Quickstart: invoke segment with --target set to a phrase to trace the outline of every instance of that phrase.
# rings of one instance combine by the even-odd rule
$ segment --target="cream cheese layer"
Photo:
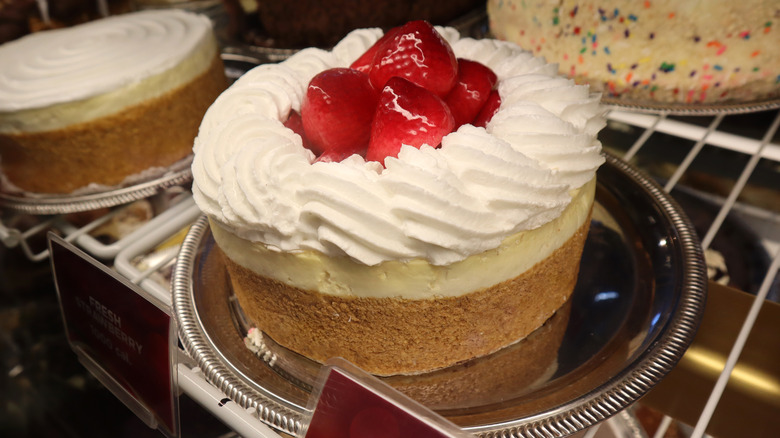
[[[73,27],[35,33],[0,46],[0,133],[15,134],[53,130],[117,113],[128,107],[162,95],[185,84],[206,71],[219,52],[208,17],[177,10],[154,10],[118,15]]]
[[[436,266],[419,259],[404,262],[387,261],[374,266],[366,266],[346,257],[329,257],[317,251],[306,251],[293,253],[272,251],[262,244],[251,242],[236,236],[216,222],[211,222],[212,235],[222,251],[235,262],[263,277],[270,278],[291,286],[330,295],[376,298],[386,297],[412,299],[424,299],[461,296],[519,276],[549,256],[569,240],[588,218],[594,201],[595,179],[574,192],[573,200],[560,216],[541,227],[509,236],[498,247],[470,257],[448,266]]]
[[[488,66],[498,75],[502,107],[485,129],[466,124],[443,138],[441,148],[403,146],[397,159],[386,159],[386,168],[355,155],[339,163],[314,162],[314,155],[303,147],[301,138],[282,124],[292,110],[299,111],[304,91],[312,77],[327,68],[348,66],[382,35],[376,28],[353,31],[331,51],[309,48],[281,63],[258,66],[244,75],[216,100],[204,117],[194,146],[193,191],[196,202],[217,228],[274,252],[306,255],[320,253],[335,259],[347,257],[361,265],[374,266],[397,260],[404,268],[419,263],[443,267],[499,247],[510,236],[540,227],[559,217],[571,203],[571,193],[593,179],[603,159],[597,133],[605,124],[599,95],[556,74],[558,69],[512,44],[499,41],[461,38],[453,28],[437,29],[450,42],[457,57],[475,60]]]

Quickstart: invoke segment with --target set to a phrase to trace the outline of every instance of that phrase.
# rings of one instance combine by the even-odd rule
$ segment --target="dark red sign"
[[[127,404],[128,396],[153,414],[163,432],[170,436],[177,436],[179,429],[172,344],[176,339],[170,310],[163,309],[142,296],[143,290],[57,236],[49,235],[50,257],[69,342],[77,354],[85,354],[118,384],[119,388],[108,387]],[[118,388],[126,394],[116,394]]]
[[[399,438],[404,437],[427,438],[451,438],[471,436],[444,418],[347,362],[343,361],[337,366],[328,366],[323,374],[318,392],[313,393],[315,399],[312,403],[314,410],[305,435],[306,438],[331,438],[335,437],[354,438]]]

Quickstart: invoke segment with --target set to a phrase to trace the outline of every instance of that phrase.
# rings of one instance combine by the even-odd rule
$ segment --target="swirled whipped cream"
[[[72,27],[34,33],[0,46],[0,132],[11,133],[49,130],[115,113],[130,105],[158,96],[196,77],[207,69],[217,54],[217,46],[209,19],[201,15],[172,9],[144,11],[113,16]]]
[[[397,158],[386,158],[385,166],[355,155],[339,163],[314,162],[315,156],[303,146],[301,138],[282,123],[293,109],[298,112],[309,80],[325,68],[347,67],[382,35],[380,29],[356,29],[330,51],[308,48],[278,64],[261,65],[246,73],[218,98],[205,115],[194,145],[193,192],[198,206],[225,231],[271,250],[288,253],[315,251],[330,256],[346,256],[367,266],[389,261],[424,260],[433,265],[447,265],[497,247],[510,235],[542,226],[558,217],[580,187],[592,180],[603,159],[597,133],[605,124],[598,94],[557,75],[557,67],[508,42],[462,38],[453,28],[436,28],[451,45],[456,56],[484,63],[498,75],[502,106],[485,129],[466,124],[443,138],[441,148],[403,146]]]

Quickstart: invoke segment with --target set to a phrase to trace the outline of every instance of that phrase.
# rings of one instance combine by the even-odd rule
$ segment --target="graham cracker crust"
[[[397,298],[371,298],[334,296],[292,287],[259,275],[235,263],[223,254],[235,294],[245,315],[278,344],[318,362],[323,362],[332,357],[341,356],[374,375],[417,374],[443,368],[471,359],[487,355],[521,340],[540,327],[569,300],[576,284],[580,259],[590,224],[589,216],[582,226],[560,247],[547,258],[516,278],[457,297],[417,300]]]
[[[53,131],[10,135],[0,135],[0,167],[11,183],[26,191],[40,193],[66,194],[92,183],[109,186],[117,185],[127,177],[153,167],[166,167],[189,155],[203,115],[219,94],[228,86],[221,59],[217,56],[206,71],[187,84],[159,97],[132,107],[117,114]]]
[[[539,328],[520,341],[489,355],[481,357],[419,376],[393,376],[384,378],[384,382],[410,397],[432,409],[460,409],[490,405],[513,399],[537,389],[546,383],[558,368],[558,351],[564,339],[571,311],[573,301],[569,300],[559,309]]]

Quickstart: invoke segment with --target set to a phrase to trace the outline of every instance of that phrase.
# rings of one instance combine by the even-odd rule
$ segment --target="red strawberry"
[[[301,116],[298,112],[292,110],[289,114],[288,119],[282,124],[286,127],[290,129],[301,137],[304,147],[311,150],[316,154],[323,152],[316,149],[312,146],[305,133]]]
[[[328,150],[354,152],[364,151],[368,144],[371,121],[378,97],[378,93],[371,85],[367,74],[356,70],[345,68],[336,68],[322,71],[312,79],[308,86],[301,108],[302,121],[306,136],[312,144],[312,149],[317,153]]]
[[[487,101],[471,124],[477,127],[485,127],[499,109],[501,103],[501,99],[497,90],[493,90],[488,97]]]
[[[457,78],[457,61],[451,47],[434,28],[431,24],[425,21],[420,20],[410,22],[402,26],[388,39],[381,44],[376,51],[370,73],[371,83],[380,90],[391,77],[400,76],[428,90],[441,97],[445,96],[453,87]]]
[[[370,71],[373,64],[374,57],[382,45],[399,31],[400,27],[394,27],[387,32],[381,37],[356,60],[350,65],[350,68],[367,73]]]
[[[442,99],[429,91],[403,78],[394,77],[389,80],[380,94],[379,101],[371,128],[371,135],[366,157],[366,161],[378,161],[384,164],[385,156],[397,157],[402,145],[407,144],[418,148],[425,144],[437,147],[440,143],[442,138],[454,129],[454,120],[449,109]]]
[[[497,76],[491,69],[478,62],[458,58],[458,75],[457,82],[451,91],[444,99],[451,111],[455,120],[456,129],[462,125],[471,122],[477,115],[487,100],[497,81]]]

